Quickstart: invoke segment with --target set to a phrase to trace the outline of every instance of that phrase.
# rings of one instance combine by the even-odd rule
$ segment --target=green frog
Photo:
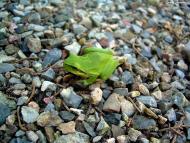
[[[74,74],[81,77],[82,78],[81,82],[85,85],[88,85],[93,83],[94,82],[99,78],[103,80],[107,80],[112,74],[116,68],[120,63],[119,62],[113,55],[113,51],[109,49],[91,48],[87,48],[83,50],[84,54],[80,56],[70,53],[69,57],[65,59],[64,64],[64,68],[65,70]]]

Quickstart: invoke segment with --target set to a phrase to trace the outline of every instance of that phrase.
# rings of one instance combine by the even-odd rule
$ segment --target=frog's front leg
[[[98,77],[98,75],[91,75],[89,78],[81,81],[84,85],[88,85],[94,83]]]

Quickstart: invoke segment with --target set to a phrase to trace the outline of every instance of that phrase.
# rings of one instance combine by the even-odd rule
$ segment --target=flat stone
[[[6,98],[9,96],[5,94],[2,94],[4,93],[0,91],[0,103],[7,105],[11,110],[14,109],[16,109],[16,102],[13,100]]]
[[[111,130],[114,138],[116,138],[121,135],[124,135],[125,133],[125,129],[122,129],[121,127],[114,125],[112,125],[112,129]]]
[[[113,92],[122,96],[127,96],[128,94],[128,88],[115,88]]]
[[[93,127],[90,126],[87,122],[83,122],[84,127],[90,136],[95,137],[96,135],[96,134]]]
[[[170,122],[173,121],[175,122],[176,120],[176,114],[174,109],[172,107],[170,110],[169,109],[165,115],[166,118],[167,116],[167,118]]]
[[[60,93],[62,97],[67,105],[75,108],[78,108],[81,103],[83,98],[75,93],[73,90],[73,88],[69,87],[70,88],[63,89],[61,93]]]
[[[81,46],[79,43],[75,42],[73,42],[73,43],[64,47],[64,48],[70,52],[70,53],[78,55],[77,54],[80,52]]]
[[[5,48],[5,53],[6,51],[7,55],[12,55],[16,53],[16,51],[17,53],[19,49],[17,48],[19,47],[17,47],[12,44],[9,44],[11,45],[7,45]]]
[[[178,92],[177,92],[172,96],[172,100],[173,104],[177,105],[180,109],[181,108],[190,104],[189,102],[183,94],[184,93]]]
[[[122,74],[121,80],[125,83],[128,84],[132,84],[134,80],[133,75],[132,76],[131,72],[127,71],[124,71]]]
[[[121,120],[121,114],[115,113],[106,113],[104,117],[105,121],[110,125],[112,124],[116,125],[120,125],[119,124]]]
[[[26,103],[28,99],[28,97],[26,96],[22,96],[20,97],[19,97],[17,101],[17,105],[22,105]]]
[[[68,134],[76,132],[75,131],[75,122],[73,121],[69,121],[71,122],[63,123],[59,124],[57,128],[59,130],[64,134]]]
[[[142,134],[141,132],[132,128],[130,128],[128,132],[128,134],[130,141],[135,142],[136,142],[138,137]]]
[[[41,50],[41,46],[42,48],[41,43],[41,42],[39,38],[31,38],[33,37],[27,39],[27,46],[31,52],[35,53],[39,53]]]
[[[148,106],[153,107],[157,107],[157,103],[154,97],[150,96],[141,96],[137,97],[137,100],[143,103]]]
[[[89,136],[83,133],[79,132],[76,132],[72,134],[64,135],[60,136],[59,138],[54,141],[54,143],[90,143],[90,140]]]
[[[53,69],[51,68],[48,69],[48,70],[43,73],[42,73],[41,77],[47,80],[51,80],[50,81],[54,79],[55,77],[55,73]]]
[[[102,99],[102,95],[103,93],[101,89],[99,88],[95,88],[91,93],[91,97],[90,95],[92,103],[93,104],[98,104]]]
[[[29,140],[35,143],[35,141],[36,143],[39,138],[37,134],[33,131],[26,131],[26,134]]]
[[[58,116],[57,112],[43,112],[38,116],[37,120],[37,124],[42,127],[47,126],[56,126],[61,123],[62,123],[62,119]]]
[[[133,118],[133,128],[138,130],[139,129],[146,129],[144,130],[154,129],[156,126],[156,121],[153,119],[147,118],[143,116],[135,115]]]
[[[52,82],[48,81],[44,81],[42,84],[41,89],[41,91],[45,91],[48,90],[52,91],[56,91],[57,86],[55,86],[57,85]]]
[[[105,102],[103,106],[103,110],[106,111],[111,112],[115,111],[116,112],[120,112],[120,106],[121,108],[120,103],[120,102],[118,98],[120,96],[118,94],[114,93],[112,94],[111,94]]]
[[[41,22],[41,17],[39,13],[37,12],[33,12],[35,13],[30,14],[28,18],[28,21],[29,23],[38,24]]]
[[[0,63],[0,75],[2,73],[11,72],[9,71],[14,71],[15,69],[15,68],[12,64],[4,63]]]
[[[45,127],[45,132],[47,140],[51,143],[51,142],[55,142],[53,141],[55,140],[53,127]]]
[[[87,28],[79,24],[73,24],[73,30],[75,34],[79,35],[87,31]]]
[[[119,98],[121,106],[121,109],[122,113],[123,113],[130,117],[131,116],[135,113],[136,110],[132,103],[124,98]]]
[[[39,113],[33,108],[25,106],[24,105],[21,109],[22,116],[24,121],[27,123],[32,123],[36,121],[39,115]]]
[[[61,50],[56,48],[51,49],[46,55],[45,58],[44,58],[42,63],[43,67],[47,67],[47,66],[55,63],[61,58],[62,54]]]
[[[97,131],[99,135],[102,135],[106,133],[110,128],[109,126],[105,121],[103,117],[101,117],[100,123],[99,121],[97,128],[96,127],[96,131]]]
[[[75,117],[76,116],[72,113],[67,111],[62,111],[59,113],[62,119],[67,122],[73,120]]]
[[[7,117],[11,114],[11,110],[10,109],[6,104],[0,103],[0,116],[1,114],[0,119],[0,125],[4,124],[6,120]]]

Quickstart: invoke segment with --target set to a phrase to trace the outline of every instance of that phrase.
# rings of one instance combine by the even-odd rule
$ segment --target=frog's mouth
[[[65,63],[64,65],[64,69],[69,72],[76,75],[81,77],[84,78],[88,78],[89,76],[87,74],[80,70],[74,67],[66,65]]]

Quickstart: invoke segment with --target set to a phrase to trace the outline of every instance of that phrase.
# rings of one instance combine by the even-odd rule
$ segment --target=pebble
[[[164,98],[162,93],[159,89],[158,91],[152,92],[151,95],[152,96],[156,97],[155,98],[155,99],[160,100],[162,100]]]
[[[129,140],[127,136],[126,135],[122,135],[117,137],[117,142],[120,143],[125,143],[129,142]]]
[[[150,107],[157,107],[157,103],[154,97],[152,96],[140,96],[136,98],[137,100],[141,102]]]
[[[150,119],[143,116],[137,115],[136,114],[133,118],[133,128],[138,130],[139,129],[143,129],[141,130],[145,129],[144,130],[154,129],[156,126],[156,121],[154,119]]]
[[[107,143],[115,143],[115,138],[109,138],[111,139],[107,139],[106,142]]]
[[[87,31],[87,28],[79,24],[73,24],[73,31],[76,35],[80,35]]]
[[[70,53],[75,54],[77,55],[80,51],[81,47],[82,46],[78,44],[80,43],[74,42],[73,43],[64,47],[64,49],[68,50]]]
[[[30,14],[28,18],[28,22],[31,23],[36,24],[40,24],[41,20],[41,17],[39,13],[37,12],[33,12],[35,13]]]
[[[17,53],[19,49],[17,48],[19,47],[17,47],[12,44],[9,44],[11,45],[7,45],[5,48],[5,53],[6,51],[7,55],[12,55],[16,53],[16,51]]]
[[[37,134],[39,138],[39,142],[44,143],[48,142],[47,141],[46,138],[42,132],[43,131],[38,130],[37,132],[36,130],[36,134]]]
[[[60,59],[62,55],[62,54],[61,50],[57,49],[58,48],[54,48],[52,49],[48,52],[44,58],[42,63],[43,67],[48,67],[46,66],[56,63],[59,59],[60,61]]]
[[[70,134],[75,132],[75,122],[73,121],[69,121],[71,122],[63,123],[59,124],[57,128],[59,130],[64,134]]]
[[[16,102],[13,100],[6,98],[9,96],[0,91],[0,103],[3,104],[7,105],[11,110],[14,109],[16,109]]]
[[[0,116],[1,114],[0,119],[0,125],[3,125],[6,120],[7,117],[11,114],[11,110],[10,109],[6,104],[0,103]]]
[[[185,60],[179,60],[177,64],[177,66],[180,70],[185,71],[189,70],[188,69],[188,65],[183,61]]]
[[[113,92],[122,96],[127,96],[128,94],[128,88],[114,88],[114,91]]]
[[[28,97],[26,96],[22,96],[20,97],[19,97],[17,101],[17,105],[22,105],[26,103],[28,99]]]
[[[0,61],[0,75],[2,73],[11,72],[9,71],[14,71],[15,70],[15,66],[11,64],[5,63],[1,63]]]
[[[88,135],[80,132],[76,132],[72,134],[64,135],[60,136],[59,138],[54,141],[54,143],[69,143],[67,142],[72,143],[90,143],[90,139]]]
[[[133,24],[132,25],[132,30],[137,34],[141,33],[142,32],[142,28],[137,25]]]
[[[171,86],[174,88],[181,90],[185,89],[185,87],[186,86],[182,85],[182,83],[178,81],[175,81],[171,83]]]
[[[120,125],[119,124],[121,120],[121,115],[117,113],[107,113],[104,118],[106,122],[110,125],[112,124],[116,125]]]
[[[184,54],[187,56],[188,61],[190,61],[190,40],[185,46],[183,49]]]
[[[93,138],[93,143],[99,142],[102,138],[102,136],[97,136]]]
[[[26,134],[29,140],[35,143],[37,142],[39,138],[37,134],[33,131],[26,131]]]
[[[138,89],[139,87],[139,90],[143,95],[148,96],[150,95],[148,88],[142,84],[139,84]]]
[[[112,125],[112,129],[111,130],[114,138],[115,138],[121,135],[125,134],[125,129],[122,129],[121,127],[114,125]]]
[[[89,135],[93,137],[97,136],[96,135],[95,131],[94,131],[93,127],[90,126],[87,122],[83,122],[84,127]]]
[[[183,71],[176,69],[175,72],[178,77],[182,79],[186,76],[185,75]]]
[[[9,79],[9,83],[12,84],[21,84],[23,82],[18,78],[12,77]]]
[[[46,80],[50,80],[50,81],[54,79],[56,74],[55,73],[53,69],[51,68],[48,69],[48,70],[41,74],[41,77],[45,79]]]
[[[24,106],[21,108],[21,113],[24,121],[27,123],[34,123],[37,119],[39,115],[39,113],[34,109],[30,107]]]
[[[23,82],[27,84],[32,82],[32,78],[30,74],[24,74],[21,78]]]
[[[41,81],[39,77],[37,75],[35,78],[34,76],[32,82],[34,83],[35,87],[39,88],[40,86],[41,88]]]
[[[90,95],[92,103],[92,104],[96,104],[95,105],[99,103],[102,99],[102,95],[103,93],[101,89],[99,88],[95,88],[91,93],[91,97]]]
[[[41,42],[39,38],[28,38],[27,41],[27,46],[31,52],[35,53],[39,53],[41,51],[42,45],[41,47]]]
[[[73,120],[75,117],[76,116],[72,113],[67,111],[62,111],[59,113],[62,119],[67,122]]]
[[[173,121],[175,122],[176,120],[176,114],[174,109],[172,107],[170,110],[169,109],[165,115],[170,122]]]
[[[46,128],[45,126],[45,131],[46,137],[49,142],[54,142],[55,138],[54,135],[54,131],[52,127],[47,126]]]
[[[22,83],[20,84],[16,84],[12,87],[16,90],[22,90],[26,88],[26,85]]]
[[[134,114],[136,110],[132,103],[124,98],[119,98],[120,100],[121,107],[121,111],[124,115],[125,114],[130,117]]]
[[[115,111],[113,112],[120,112],[120,107],[121,107],[119,99],[119,95],[115,93],[114,93],[112,94],[111,94],[105,102],[103,106],[103,110],[106,111],[111,112]]]
[[[135,142],[136,142],[138,137],[141,136],[142,133],[139,131],[132,128],[130,128],[128,132],[128,134],[130,141]]]
[[[57,86],[55,86],[57,85],[52,82],[48,81],[44,81],[42,84],[41,89],[41,91],[45,91],[48,90],[52,91],[56,91]]]
[[[189,105],[189,102],[183,94],[184,93],[178,92],[177,92],[172,96],[172,100],[173,104],[177,105],[180,109],[181,108],[185,106]]]
[[[63,99],[67,105],[75,108],[78,108],[81,103],[83,98],[82,97],[78,95],[74,92],[72,87],[68,87],[70,88],[63,89],[61,93],[60,93]]]
[[[47,126],[56,126],[60,124],[61,122],[62,124],[62,120],[57,114],[57,112],[43,112],[38,116],[37,120],[37,124],[42,127]]]
[[[122,74],[121,80],[125,83],[128,84],[132,84],[134,81],[133,74],[132,76],[131,72],[127,71],[124,71]]]
[[[105,121],[103,117],[101,117],[101,119],[97,126],[96,130],[98,133],[98,135],[102,135],[106,133],[110,128],[109,126]]]

